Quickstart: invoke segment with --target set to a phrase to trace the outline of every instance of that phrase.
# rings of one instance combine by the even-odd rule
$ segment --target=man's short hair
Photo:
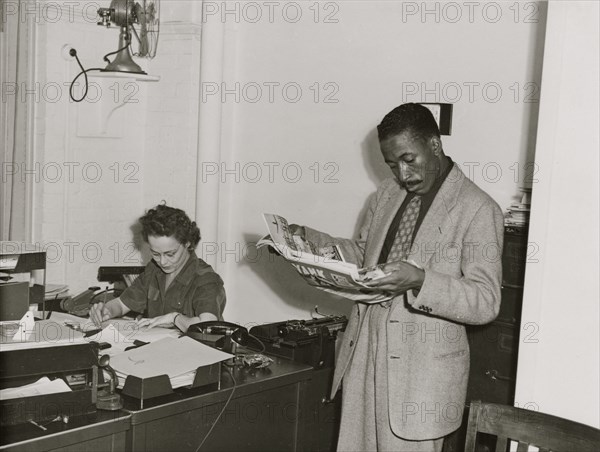
[[[434,136],[440,137],[439,128],[430,110],[422,105],[415,103],[407,103],[399,106],[388,113],[377,127],[379,140],[382,141],[389,138],[403,133],[408,132],[416,139],[426,140]]]

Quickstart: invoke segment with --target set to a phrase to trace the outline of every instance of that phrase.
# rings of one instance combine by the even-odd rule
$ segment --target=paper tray
[[[65,415],[70,417],[84,415],[96,412],[96,405],[92,402],[93,394],[93,389],[81,389],[75,391],[19,398],[4,400],[0,402],[0,425],[4,426],[21,424],[31,421],[42,423],[52,420],[61,415]]]
[[[86,382],[85,387],[72,387],[73,391],[2,400],[0,404],[1,413],[0,420],[1,425],[14,425],[30,421],[41,422],[50,421],[59,415],[76,416],[96,412],[96,385],[98,380],[97,361],[97,352],[94,345],[87,343],[9,351],[1,351],[0,356],[0,387],[17,387],[31,383],[43,376],[51,378],[61,378],[66,381],[70,375],[86,376]]]
[[[141,400],[141,401],[170,394],[174,392],[167,374],[148,378],[141,378],[130,375],[126,377],[124,385],[121,391],[122,394],[128,396]],[[205,386],[212,384],[220,384],[221,366],[219,362],[214,364],[197,368],[194,381],[189,388],[193,388]]]

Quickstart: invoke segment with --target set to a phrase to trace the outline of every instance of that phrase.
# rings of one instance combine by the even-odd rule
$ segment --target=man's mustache
[[[417,185],[423,181],[420,180],[412,180],[408,181],[400,181],[399,183],[402,188],[410,188]]]

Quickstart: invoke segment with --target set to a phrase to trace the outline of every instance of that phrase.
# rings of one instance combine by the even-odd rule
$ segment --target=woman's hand
[[[90,319],[96,326],[100,326],[102,322],[117,317],[121,317],[129,312],[130,310],[118,297],[105,303],[103,302],[94,303],[91,307],[89,313]]]
[[[107,305],[103,302],[99,302],[92,305],[89,312],[90,319],[96,326],[100,326],[102,322],[108,320],[112,318],[112,314]]]
[[[167,314],[153,318],[148,318],[142,319],[137,322],[138,326],[151,328],[156,327],[162,327],[167,328],[175,326],[175,317],[181,313],[176,312],[172,312]]]

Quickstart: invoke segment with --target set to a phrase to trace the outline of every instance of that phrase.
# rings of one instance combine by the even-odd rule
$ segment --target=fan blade
[[[145,58],[148,54],[148,50],[149,46],[148,41],[148,35],[147,24],[145,14],[141,14],[140,19],[139,47],[138,55]]]
[[[160,0],[144,0],[145,25],[140,34],[144,34],[145,50],[144,56],[151,59],[155,57],[157,49],[159,30],[159,26],[160,22],[159,18],[160,10]]]

